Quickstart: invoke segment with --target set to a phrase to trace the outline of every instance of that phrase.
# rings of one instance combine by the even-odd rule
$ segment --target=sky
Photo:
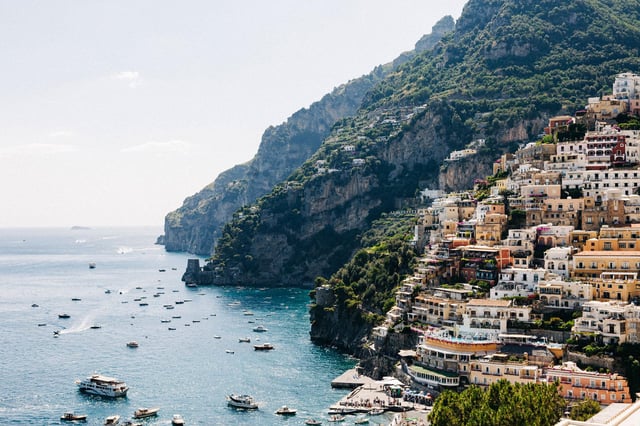
[[[467,0],[188,0],[180,1],[158,0],[0,0],[0,136],[0,227],[91,226],[163,226],[165,214],[181,206],[184,199],[211,183],[219,173],[254,157],[265,128],[282,123],[296,111],[309,106],[337,86],[365,74],[409,50],[445,14],[458,18]]]

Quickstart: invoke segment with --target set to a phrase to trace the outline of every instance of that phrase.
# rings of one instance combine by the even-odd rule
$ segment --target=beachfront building
[[[431,329],[423,333],[417,346],[415,362],[411,365],[403,364],[405,371],[415,382],[433,389],[454,389],[469,383],[470,363],[473,358],[488,355],[496,352],[498,343],[496,339],[488,339],[476,337],[461,337],[455,335],[455,329]]]
[[[613,373],[602,373],[585,371],[581,369],[573,362],[565,362],[561,365],[555,366],[545,369],[545,377],[547,383],[558,382],[560,395],[569,400],[582,400],[591,399],[603,405],[608,405],[612,403],[632,403],[631,399],[627,379],[620,375]]]

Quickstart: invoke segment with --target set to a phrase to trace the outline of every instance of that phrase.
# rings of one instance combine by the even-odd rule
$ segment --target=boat
[[[99,374],[94,374],[84,379],[76,381],[80,391],[96,395],[108,397],[118,397],[125,396],[129,388],[128,387],[125,382],[116,378],[104,376]]]
[[[143,426],[143,424],[139,422],[134,422],[127,420],[129,421],[124,421],[126,422],[121,425],[123,426]]]
[[[181,319],[181,316],[180,315],[176,315],[171,317],[174,319]]]
[[[131,342],[127,342],[126,346],[130,348],[138,348],[139,346],[138,342],[136,341],[129,341]]]
[[[34,303],[30,306],[33,308],[38,308],[39,306],[38,304]]]
[[[111,294],[111,290],[110,289],[106,289],[105,292],[105,294]]]
[[[180,426],[185,425],[185,422],[183,418],[180,414],[174,414],[172,418],[172,425],[176,426]]]
[[[276,411],[276,414],[281,415],[286,415],[284,416],[292,415],[296,415],[298,410],[287,407],[289,406],[284,405]]]
[[[221,339],[221,336],[217,335],[212,336],[215,338],[213,339]]]
[[[104,425],[117,425],[119,424],[120,416],[118,415],[109,415],[105,420]]]
[[[184,302],[184,300],[179,300],[175,301],[175,304],[183,304]]]
[[[254,350],[259,351],[264,351],[271,350],[275,349],[273,345],[269,343],[264,343],[262,344],[254,345]]]
[[[196,288],[197,286],[197,284],[193,283],[187,283],[186,286],[190,288]]]
[[[341,415],[337,414],[334,414],[333,416],[332,414],[328,420],[330,422],[341,422],[345,421],[345,417]]]
[[[239,342],[241,343],[243,342],[250,343],[251,339],[248,337],[242,337],[244,338],[239,338]]]
[[[143,302],[139,303],[139,306],[147,306],[149,305],[148,302]]]
[[[169,327],[168,330],[173,331],[177,330],[176,329],[175,327]]]
[[[96,263],[92,262],[89,263],[89,268],[91,269],[95,269],[96,267]]]
[[[159,269],[159,272],[166,272],[166,269]]]
[[[253,328],[254,333],[255,332],[264,332],[268,331],[268,329],[262,325],[259,325]]]
[[[73,412],[65,412],[60,418],[60,420],[65,421],[86,421],[87,417],[87,415],[83,414],[76,414]]]
[[[160,408],[156,407],[154,408],[139,408],[134,412],[133,417],[135,419],[147,418],[149,417],[156,416]]]
[[[307,419],[306,421],[305,419],[305,424],[308,425],[321,425],[322,423],[323,422],[313,419]]]
[[[232,350],[227,349],[227,350],[224,351],[229,354],[233,354],[236,353]]]
[[[93,325],[89,327],[92,329],[99,329],[102,327],[99,325]]]
[[[369,415],[373,416],[378,415],[384,414],[385,410],[381,408],[374,408],[369,411]]]
[[[81,298],[73,297],[75,298],[70,299],[73,301],[81,301]]]
[[[45,323],[38,323],[38,326],[41,327],[48,325]]]
[[[258,409],[258,405],[257,405],[252,397],[248,395],[244,394],[244,395],[231,394],[227,396],[228,406],[236,408],[245,409]]]
[[[365,417],[361,418],[359,418],[354,421],[354,424],[367,424],[369,423],[369,419]]]
[[[70,317],[70,315],[66,313],[62,313],[64,314],[58,314],[58,318],[63,319],[69,319]]]
[[[172,321],[169,319],[161,319],[161,323],[169,323]]]

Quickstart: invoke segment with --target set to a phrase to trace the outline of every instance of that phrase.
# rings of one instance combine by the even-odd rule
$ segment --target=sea
[[[184,253],[169,253],[154,242],[161,228],[32,228],[0,229],[0,425],[46,425],[69,424],[59,419],[67,411],[88,415],[86,425],[102,425],[108,415],[121,415],[121,422],[129,420],[138,407],[160,407],[159,416],[143,421],[144,425],[169,425],[173,414],[181,414],[187,425],[302,425],[307,418],[315,418],[327,424],[328,408],[350,391],[331,388],[330,381],[356,365],[356,361],[332,349],[312,344],[309,337],[309,290],[295,288],[203,287],[189,288],[180,280],[188,259],[195,256]],[[80,393],[75,382],[95,373],[123,379],[131,389],[125,398],[107,399]],[[226,396],[232,393],[252,395],[260,408],[251,412],[227,407]],[[274,412],[284,405],[297,409],[297,416],[284,417]],[[271,351],[255,351],[253,344],[270,343],[276,348]],[[268,331],[259,333],[252,329],[262,324]],[[137,349],[126,346],[129,341],[138,341]],[[69,314],[69,319],[59,318],[59,314]],[[251,343],[238,341],[249,336]]]

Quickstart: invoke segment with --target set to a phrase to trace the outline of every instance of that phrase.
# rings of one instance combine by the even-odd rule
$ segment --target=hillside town
[[[471,383],[485,388],[499,380],[521,383],[559,383],[559,392],[569,401],[593,400],[602,405],[633,402],[627,378],[615,371],[607,350],[624,343],[640,343],[640,130],[624,130],[614,119],[620,115],[640,115],[640,75],[625,73],[616,76],[611,95],[589,99],[586,109],[573,116],[552,117],[540,141],[523,146],[515,153],[502,155],[494,164],[492,177],[476,180],[474,189],[463,193],[438,194],[434,191],[425,191],[426,197],[434,197],[429,207],[418,211],[415,241],[423,241],[425,249],[414,272],[397,293],[395,307],[387,313],[385,324],[374,329],[375,342],[383,342],[389,333],[409,327],[420,334],[419,345],[400,351],[402,373],[413,383],[436,394],[444,389],[459,389]],[[597,355],[567,349],[581,341],[588,341],[592,347],[605,348]],[[449,162],[474,154],[474,147],[450,155]],[[575,133],[582,126],[585,132]]]

